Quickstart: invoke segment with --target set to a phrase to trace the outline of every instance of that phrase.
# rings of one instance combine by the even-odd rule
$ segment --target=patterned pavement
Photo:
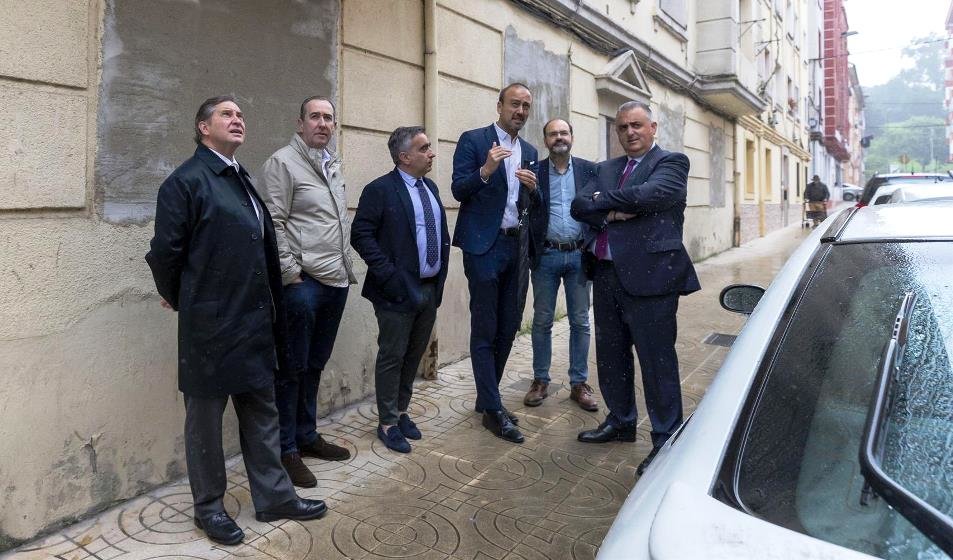
[[[326,499],[330,511],[321,521],[256,522],[241,458],[230,459],[226,508],[246,533],[245,542],[233,548],[212,543],[193,527],[191,497],[187,480],[179,480],[46,538],[0,556],[5,559],[117,560],[258,558],[263,559],[375,559],[496,560],[591,559],[635,481],[635,468],[652,446],[639,390],[640,422],[637,443],[583,444],[574,439],[579,431],[597,426],[605,412],[588,413],[569,400],[567,374],[569,324],[564,319],[553,327],[553,382],[548,399],[538,408],[523,407],[522,398],[532,379],[530,336],[518,337],[501,388],[505,406],[520,417],[519,427],[527,438],[522,446],[504,442],[483,429],[473,408],[475,395],[469,359],[441,368],[436,381],[418,381],[410,412],[425,437],[406,455],[390,452],[376,437],[377,420],[373,399],[323,418],[319,429],[328,439],[351,449],[352,457],[347,463],[304,459],[318,479],[317,489],[297,489],[303,497]],[[726,347],[703,343],[710,333],[737,333],[743,319],[720,310],[716,296],[726,284],[743,281],[767,284],[805,233],[793,227],[707,260],[697,266],[704,290],[680,301],[678,346],[686,414],[695,408],[728,351]],[[590,382],[597,391],[594,347],[590,353]]]

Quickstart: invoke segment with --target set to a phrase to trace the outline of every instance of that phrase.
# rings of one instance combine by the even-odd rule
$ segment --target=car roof
[[[891,202],[911,201],[940,198],[943,197],[953,197],[953,183],[945,182],[940,183],[912,184],[901,184],[893,193],[891,197]]]
[[[901,178],[906,177],[910,178],[923,177],[942,177],[946,178],[950,177],[946,174],[942,173],[914,172],[916,173],[884,173],[875,175],[876,178]]]
[[[837,237],[837,241],[844,242],[872,240],[937,238],[953,238],[953,221],[949,220],[953,212],[953,200],[937,199],[904,204],[887,204],[867,207],[855,210]]]

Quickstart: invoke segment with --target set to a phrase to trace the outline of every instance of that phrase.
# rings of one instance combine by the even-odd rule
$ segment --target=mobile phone
[[[532,160],[524,159],[521,164],[520,168],[529,170],[536,174],[538,165],[536,160]]]

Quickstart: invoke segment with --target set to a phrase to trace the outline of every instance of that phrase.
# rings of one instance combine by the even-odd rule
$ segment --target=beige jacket
[[[275,152],[263,165],[261,173],[262,180],[256,187],[269,210],[274,222],[281,265],[282,281],[286,286],[303,271],[327,286],[345,287],[356,282],[350,255],[350,223],[348,219],[344,180],[340,160],[332,154],[327,177],[322,164],[322,153],[307,146],[296,133],[288,145]]]

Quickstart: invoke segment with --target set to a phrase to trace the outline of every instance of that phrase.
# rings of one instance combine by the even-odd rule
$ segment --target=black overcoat
[[[161,185],[158,193],[154,236],[146,260],[151,268],[158,292],[178,312],[178,388],[187,395],[209,397],[230,395],[263,388],[274,382],[275,370],[284,359],[283,345],[285,329],[280,268],[273,225],[269,213],[253,188],[247,171],[243,168],[238,173],[204,145],[198,145],[194,155],[173,172]],[[262,221],[257,217],[248,195],[258,200]]]

